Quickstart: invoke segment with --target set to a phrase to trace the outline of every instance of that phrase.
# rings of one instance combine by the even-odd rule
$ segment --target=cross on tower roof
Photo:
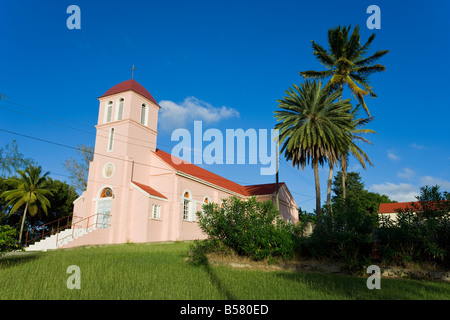
[[[134,65],[133,65],[132,69],[129,70],[132,71],[132,78],[133,80],[134,72],[135,68],[136,69]]]

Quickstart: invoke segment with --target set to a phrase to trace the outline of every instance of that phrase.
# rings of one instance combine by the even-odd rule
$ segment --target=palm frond
[[[358,51],[358,55],[360,56],[364,56],[367,53],[369,49],[371,44],[375,38],[376,34],[375,33],[371,35],[363,46],[362,45]]]
[[[298,73],[303,77],[307,79],[311,78],[312,79],[323,79],[327,77],[329,77],[333,75],[333,71],[329,70],[325,71],[316,71],[311,70],[307,71],[302,71]]]
[[[365,76],[371,75],[371,74],[379,72],[384,72],[386,67],[380,64],[376,64],[376,65],[369,66],[365,66],[359,67],[354,69],[354,72],[361,74]]]
[[[389,52],[389,50],[380,50],[376,52],[372,56],[365,58],[355,62],[356,65],[359,66],[366,66],[371,64],[375,62]]]
[[[333,68],[334,64],[334,60],[333,59],[324,48],[319,45],[313,41],[312,40],[313,53],[319,61],[322,64],[328,69],[329,69]]]

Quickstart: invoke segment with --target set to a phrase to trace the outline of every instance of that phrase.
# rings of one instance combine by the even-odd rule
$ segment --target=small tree
[[[16,140],[13,141],[0,149],[0,177],[7,178],[20,169],[24,169],[29,164],[35,165],[35,162],[30,158],[26,158],[23,154],[19,152],[18,148],[18,144]]]
[[[82,161],[78,161],[71,157],[63,163],[66,169],[70,174],[70,179],[74,187],[78,190],[82,191],[86,190],[89,170],[89,165],[92,160],[94,155],[94,151],[93,147],[84,145],[77,145],[77,153],[82,156]]]
[[[17,248],[17,242],[16,237],[17,231],[13,228],[7,225],[0,225],[0,255],[3,253],[11,251]]]
[[[38,213],[39,209],[42,209],[47,215],[47,208],[50,207],[50,201],[45,197],[52,194],[47,188],[46,182],[49,171],[42,175],[41,174],[42,169],[40,166],[36,167],[29,164],[25,171],[19,169],[17,172],[20,176],[20,178],[15,178],[7,179],[14,185],[15,189],[9,190],[2,193],[1,195],[8,202],[7,206],[12,206],[10,214],[16,212],[21,206],[25,205],[24,213],[22,219],[19,235],[19,244],[21,244],[24,224],[27,212],[34,216]]]
[[[37,234],[30,234],[30,236],[36,237],[39,230],[35,227],[38,227],[64,217],[71,216],[73,213],[73,203],[78,197],[74,187],[64,182],[50,178],[47,178],[47,189],[52,192],[52,196],[48,196],[51,206],[48,210],[47,214],[45,215],[40,214],[33,216],[28,215],[26,219],[24,228],[34,232]],[[55,223],[47,226],[48,231],[56,232],[58,224],[59,226],[60,228],[65,226],[70,223],[70,219],[64,219],[59,222],[59,224]]]
[[[368,191],[369,190],[364,189],[364,184],[361,180],[361,175],[357,172],[347,172],[346,192],[347,192],[346,198],[350,199],[351,203],[354,208],[357,206],[359,210],[364,211],[369,214],[377,214],[380,203],[392,203],[388,196]],[[338,205],[342,206],[343,200],[342,175],[342,171],[338,172],[338,173],[333,181],[333,186],[332,190],[334,194],[332,201],[333,209]]]

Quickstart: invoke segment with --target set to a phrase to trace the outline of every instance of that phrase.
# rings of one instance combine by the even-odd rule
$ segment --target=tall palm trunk
[[[347,167],[347,155],[343,154],[341,156],[341,163],[342,181],[342,193],[343,209],[345,213],[346,211],[346,185]]]
[[[331,213],[331,195],[332,181],[334,168],[334,164],[331,162],[330,161],[329,168],[329,174],[327,182],[327,206]]]
[[[25,207],[23,216],[22,220],[21,225],[19,236],[19,246],[22,242],[22,236],[24,225],[25,220],[27,212],[28,206],[28,202],[27,202]]]
[[[318,162],[316,158],[313,163],[314,172],[315,178],[315,182],[316,200],[316,215],[321,215],[321,204],[320,197],[321,199],[320,192],[320,184],[319,177]]]
[[[346,185],[347,165],[347,155],[345,154],[341,154],[341,162],[342,182],[342,197],[344,212],[346,211],[345,199],[346,197]],[[341,82],[340,86],[341,90],[343,88],[343,84]],[[339,102],[342,98],[342,93],[339,97]]]

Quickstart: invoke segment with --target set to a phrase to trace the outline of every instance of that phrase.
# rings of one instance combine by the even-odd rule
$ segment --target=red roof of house
[[[100,98],[103,97],[115,94],[126,91],[131,90],[143,96],[157,105],[156,101],[153,97],[143,86],[133,79],[129,79],[114,86],[104,93]]]
[[[425,209],[428,210],[432,210],[436,209],[439,210],[440,206],[439,204],[433,201],[429,201],[425,203],[424,202],[425,207],[423,207],[421,202],[415,201],[417,202],[412,202],[390,203],[384,203],[380,204],[378,213],[396,213],[398,209],[404,210],[409,208],[409,209],[421,211]],[[443,200],[446,201],[448,200]]]
[[[412,202],[401,202],[399,203],[382,203],[380,204],[378,213],[380,214],[383,213],[396,213],[398,209],[404,210],[407,208],[412,208],[411,203]],[[413,203],[419,205],[419,202],[415,202]]]
[[[155,153],[157,156],[176,170],[223,188],[245,196],[264,195],[271,194],[276,191],[276,183],[268,184],[255,185],[247,186],[243,186],[204,169],[195,165],[184,161],[170,154],[157,148]],[[279,186],[283,185],[285,183],[281,182]]]
[[[133,181],[131,182],[149,194],[153,196],[154,196],[162,198],[167,199],[165,196],[149,186]]]
[[[244,187],[246,191],[247,195],[251,196],[254,195],[267,195],[272,194],[276,192],[276,183],[269,183],[271,184],[266,184],[254,185],[246,186]],[[279,183],[279,189],[283,184],[284,186],[284,181]]]

